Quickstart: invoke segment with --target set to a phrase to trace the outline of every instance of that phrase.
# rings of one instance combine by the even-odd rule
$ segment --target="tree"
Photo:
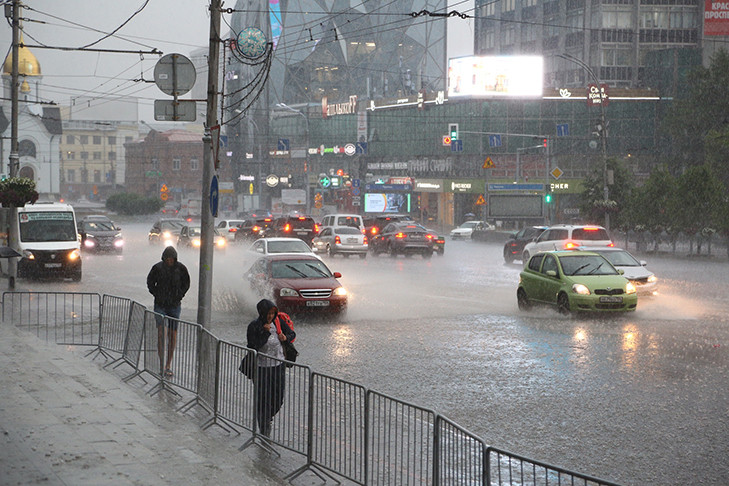
[[[689,168],[677,180],[675,206],[675,221],[680,230],[689,235],[703,234],[704,236],[716,230],[721,224],[726,212],[726,200],[724,186],[708,163],[703,165]]]
[[[703,164],[706,152],[706,136],[713,131],[723,131],[725,126],[729,121],[729,92],[726,88],[729,84],[729,53],[722,48],[712,58],[709,68],[700,66],[689,74],[685,97],[676,100],[665,117],[662,128],[668,134],[667,155],[673,173],[677,174],[684,168]]]
[[[119,193],[111,196],[107,199],[106,206],[109,210],[122,214],[129,215],[150,214],[159,211],[164,203],[158,198],[145,197],[131,193]]]
[[[629,223],[630,215],[627,208],[631,207],[630,200],[632,191],[634,187],[634,179],[625,165],[619,159],[607,159],[607,169],[613,171],[613,184],[609,186],[609,200],[605,201],[603,168],[595,168],[591,174],[584,180],[584,190],[580,196],[582,213],[588,215],[590,221],[596,223],[604,223],[606,213],[610,214],[615,227],[624,227]]]
[[[664,231],[675,237],[676,232],[672,222],[676,197],[676,178],[664,167],[657,167],[651,174],[649,178],[642,186],[635,189],[631,207],[632,221],[635,225],[633,229],[648,229],[653,236],[654,246],[654,251],[657,250],[658,240],[657,236]]]

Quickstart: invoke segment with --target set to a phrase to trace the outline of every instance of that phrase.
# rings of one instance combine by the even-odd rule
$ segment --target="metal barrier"
[[[291,481],[308,470],[326,481],[325,475],[337,482],[331,472],[359,484],[390,485],[550,485],[613,486],[617,484],[537,461],[493,447],[453,422],[431,411],[367,389],[354,383],[313,372],[306,366],[293,363],[284,368],[281,361],[247,348],[220,340],[199,325],[159,315],[128,299],[96,294],[15,292],[3,292],[2,297],[2,318],[47,340],[70,345],[96,345],[98,350],[120,351],[122,355],[104,366],[128,364],[135,370],[124,382],[147,372],[159,380],[149,394],[165,390],[179,396],[176,389],[190,391],[195,397],[177,410],[186,411],[197,403],[213,415],[202,427],[217,425],[237,433],[240,427],[254,434],[240,449],[256,444],[276,454],[272,446],[277,445],[306,457],[306,463],[285,477]],[[283,395],[277,396],[281,406],[268,429],[261,431],[265,421],[258,418],[266,384],[272,377],[284,379]],[[177,340],[172,361],[173,376],[164,376],[168,346],[158,346],[157,319],[161,319],[162,342],[167,343],[168,322],[178,323]],[[271,360],[276,366],[266,369],[256,367],[254,379],[250,380],[237,369],[245,355],[254,360]],[[143,353],[145,362],[140,370],[139,359]]]
[[[88,346],[97,345],[100,313],[100,294],[91,293],[45,292],[3,292],[3,322],[11,322],[18,327],[22,328],[34,333],[39,337],[57,344]]]

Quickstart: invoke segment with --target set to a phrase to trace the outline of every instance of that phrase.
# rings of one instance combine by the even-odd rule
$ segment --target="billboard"
[[[489,194],[488,199],[488,217],[499,218],[539,218],[544,216],[544,211],[543,202],[544,196],[540,194],[535,195],[529,194]]]
[[[709,0],[705,0],[704,23],[704,35],[729,35],[729,2],[720,2]]]
[[[410,212],[410,193],[364,193],[364,212],[389,213],[405,213]]]
[[[471,96],[526,97],[541,97],[543,92],[543,57],[539,56],[470,56],[458,58],[449,59],[448,77],[448,97]]]

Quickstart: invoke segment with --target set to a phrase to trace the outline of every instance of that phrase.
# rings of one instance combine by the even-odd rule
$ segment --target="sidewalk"
[[[274,474],[263,471],[255,453],[238,452],[237,448],[245,439],[231,440],[228,435],[203,430],[191,417],[175,412],[177,403],[159,396],[149,397],[142,388],[122,382],[117,373],[101,369],[104,360],[94,362],[82,356],[89,350],[81,347],[71,351],[67,347],[43,342],[34,336],[5,323],[0,325],[0,429],[1,433],[0,480],[1,485],[101,485],[223,484],[266,485],[288,484]]]

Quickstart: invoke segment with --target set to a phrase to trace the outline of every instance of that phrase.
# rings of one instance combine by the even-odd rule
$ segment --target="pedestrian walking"
[[[274,303],[267,299],[263,299],[257,303],[258,318],[249,323],[247,330],[247,346],[259,352],[257,365],[258,369],[256,389],[257,418],[259,430],[264,436],[270,436],[273,418],[279,411],[283,403],[285,388],[285,368],[282,342],[287,341],[292,342],[297,336],[284,319],[279,320],[278,327],[274,321],[278,314],[278,310]]]
[[[181,311],[181,302],[190,286],[190,277],[186,266],[177,260],[178,255],[174,247],[168,246],[163,251],[161,261],[153,265],[147,277],[147,286],[149,291],[154,297],[154,308],[158,338],[158,353],[160,361],[160,373],[164,373],[164,377],[173,377],[171,365],[177,337],[178,321]],[[175,319],[166,319],[162,316],[167,316]],[[165,361],[165,342],[167,352]],[[166,320],[168,325],[163,325]]]

